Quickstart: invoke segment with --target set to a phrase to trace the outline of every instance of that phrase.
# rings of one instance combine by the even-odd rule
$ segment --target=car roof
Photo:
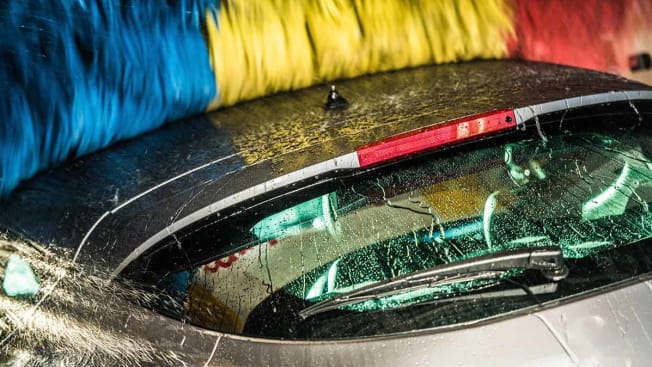
[[[323,107],[329,88],[323,85],[293,92],[277,94],[171,124],[154,132],[79,159],[42,174],[24,184],[0,205],[0,226],[30,240],[67,247],[95,262],[114,268],[145,241],[158,233],[169,232],[175,222],[256,185],[264,190],[268,183],[321,162],[347,163],[341,159],[360,147],[395,134],[465,116],[501,109],[520,109],[522,120],[535,115],[535,107],[551,101],[568,106],[568,98],[590,96],[613,91],[650,91],[650,87],[613,75],[549,64],[512,61],[480,61],[469,63],[431,66],[373,75],[337,82],[337,89],[351,103],[347,109],[331,111]],[[630,94],[612,94],[609,99],[630,99]],[[595,103],[608,101],[599,97]],[[303,175],[316,173],[306,170]]]

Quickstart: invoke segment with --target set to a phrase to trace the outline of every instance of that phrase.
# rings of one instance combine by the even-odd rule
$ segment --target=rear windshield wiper
[[[565,278],[568,274],[568,270],[564,264],[563,254],[559,246],[540,246],[505,250],[431,268],[408,274],[365,286],[360,288],[314,304],[300,311],[299,316],[303,319],[344,306],[418,289],[435,287],[469,281],[488,279],[496,279],[510,270],[517,269],[527,269],[538,270],[547,278],[553,281],[558,281]]]

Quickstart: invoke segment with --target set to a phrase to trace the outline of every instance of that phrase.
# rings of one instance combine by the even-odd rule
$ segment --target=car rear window
[[[246,211],[238,215],[249,218],[246,226],[234,219],[226,219],[213,245],[217,250],[227,244],[235,250],[209,259],[201,265],[168,274],[157,285],[181,301],[176,316],[210,329],[247,335],[297,339],[327,339],[386,334],[449,325],[493,317],[590,291],[652,271],[652,253],[645,244],[652,235],[652,215],[649,208],[652,197],[652,138],[647,128],[634,131],[568,132],[540,137],[530,137],[419,158],[360,178],[339,180],[328,190],[305,194],[299,204],[285,197],[272,202],[273,211]],[[568,265],[569,277],[555,283],[536,273],[517,268],[494,279],[456,282],[374,297],[305,318],[299,313],[309,306],[366,286],[404,275],[510,249],[553,245],[560,247]]]

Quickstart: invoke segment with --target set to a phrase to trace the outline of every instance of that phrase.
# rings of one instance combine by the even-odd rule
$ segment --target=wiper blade
[[[380,298],[418,289],[435,287],[469,281],[487,279],[494,279],[502,275],[507,271],[517,268],[539,270],[547,278],[553,281],[558,281],[565,278],[568,274],[568,270],[564,264],[563,253],[559,246],[540,246],[505,250],[427,269],[368,285],[344,294],[318,302],[300,311],[299,316],[303,319],[344,306],[359,303],[367,300]]]

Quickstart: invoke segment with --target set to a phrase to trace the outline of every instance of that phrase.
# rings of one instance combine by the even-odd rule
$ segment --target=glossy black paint
[[[113,267],[139,244],[171,223],[221,198],[292,171],[350,152],[363,145],[394,134],[467,115],[499,109],[509,109],[555,100],[616,90],[644,90],[650,87],[612,75],[548,64],[510,61],[490,61],[427,67],[361,77],[339,83],[337,88],[352,102],[348,109],[334,113],[323,108],[324,86],[276,95],[242,104],[172,125],[142,137],[70,163],[27,182],[0,206],[0,228],[16,232],[25,238],[75,249],[91,230],[81,252],[83,260]]]

